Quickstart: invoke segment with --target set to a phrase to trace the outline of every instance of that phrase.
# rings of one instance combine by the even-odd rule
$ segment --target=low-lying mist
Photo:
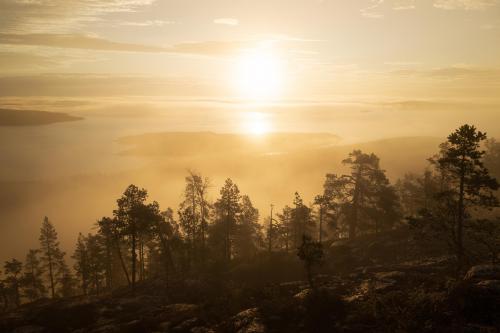
[[[261,220],[268,215],[271,202],[279,208],[292,202],[295,190],[299,192],[308,203],[320,192],[326,172],[342,172],[342,160],[354,149],[376,153],[380,158],[382,167],[393,181],[407,172],[423,170],[427,164],[426,159],[435,153],[445,137],[458,123],[468,121],[464,107],[455,112],[448,107],[443,111],[424,111],[430,104],[418,105],[387,106],[375,105],[339,106],[277,107],[266,109],[277,133],[261,135],[235,134],[245,126],[245,110],[224,107],[217,111],[214,106],[169,108],[133,105],[122,108],[116,106],[108,109],[74,102],[74,109],[71,103],[43,104],[43,110],[68,111],[69,115],[85,119],[42,126],[0,126],[0,241],[3,245],[0,260],[16,257],[24,257],[26,249],[38,245],[39,227],[44,216],[48,215],[58,231],[63,248],[71,252],[79,231],[89,232],[99,217],[111,215],[117,199],[128,185],[132,183],[147,189],[151,200],[157,200],[163,209],[169,207],[176,209],[181,199],[185,177],[190,169],[210,178],[212,185],[208,196],[214,201],[224,180],[229,177],[237,183],[243,193],[249,195],[260,212]],[[473,116],[494,129],[492,108],[483,109],[482,117]],[[418,113],[420,117],[413,131],[411,121]],[[451,124],[443,122],[447,114]],[[293,124],[287,132],[284,124]],[[27,104],[26,108],[33,110],[33,104]]]

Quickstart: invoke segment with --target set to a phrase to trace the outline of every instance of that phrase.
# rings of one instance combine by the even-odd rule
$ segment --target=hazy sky
[[[497,104],[499,98],[500,84],[500,1],[493,0],[180,0],[1,0],[0,7],[0,96],[43,96],[62,97],[101,96],[157,96],[182,99],[203,98],[221,100],[260,99],[279,101],[321,102],[325,101],[452,100]]]
[[[10,252],[2,251],[1,255],[21,257],[37,240],[32,231],[38,229],[44,215],[53,219],[67,250],[73,245],[78,231],[88,230],[97,217],[111,213],[116,198],[131,181],[148,189],[163,206],[177,207],[187,169],[194,168],[213,178],[218,188],[226,177],[231,177],[255,200],[258,207],[267,210],[269,202],[289,202],[297,189],[309,202],[320,189],[324,173],[334,171],[353,146],[336,151],[316,153],[314,149],[286,160],[275,157],[275,169],[254,156],[255,165],[239,158],[228,161],[212,156],[196,161],[196,156],[185,159],[170,156],[177,164],[118,154],[124,147],[118,143],[121,137],[152,132],[184,131],[241,132],[326,132],[338,135],[341,143],[360,142],[381,138],[409,136],[437,136],[431,139],[395,140],[361,147],[381,155],[384,167],[393,175],[399,175],[412,167],[422,167],[446,135],[463,123],[473,123],[492,136],[500,136],[500,0],[111,0],[0,0],[0,109],[23,109],[68,112],[85,120],[34,127],[0,127],[0,241]],[[151,139],[144,148],[147,152],[159,145]]]

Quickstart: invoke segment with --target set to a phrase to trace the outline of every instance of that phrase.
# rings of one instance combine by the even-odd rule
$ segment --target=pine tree
[[[6,261],[4,265],[5,274],[7,275],[6,281],[10,287],[12,292],[15,305],[18,306],[20,305],[20,276],[23,266],[21,262],[16,259],[12,259],[11,261]]]
[[[102,282],[105,277],[106,273],[106,252],[104,242],[100,234],[95,235],[89,234],[86,238],[86,249],[88,253],[88,263],[89,281],[92,287],[92,292],[98,295],[102,288]]]
[[[259,217],[259,213],[258,209],[254,207],[248,195],[244,195],[241,197],[240,208],[240,213],[238,217],[234,238],[235,238],[234,244],[235,252],[235,256],[242,258],[248,258],[254,256],[263,245],[262,226],[258,223]]]
[[[106,255],[106,286],[108,289],[112,289],[115,283],[114,279],[115,265],[115,258],[117,257],[122,270],[129,285],[131,283],[130,279],[121,248],[121,242],[122,238],[120,234],[119,225],[116,220],[108,217],[104,217],[97,221],[98,232],[102,237],[104,239]]]
[[[456,254],[459,272],[463,267],[464,261],[464,221],[470,217],[470,213],[469,209],[473,207],[488,208],[498,207],[498,201],[494,193],[499,187],[498,181],[490,176],[488,169],[483,165],[483,158],[486,152],[481,149],[481,145],[487,138],[486,134],[478,130],[473,126],[467,124],[462,126],[454,132],[448,136],[446,144],[441,146],[442,148],[440,155],[431,161],[446,179],[446,186],[444,191],[442,191],[442,197],[447,196],[451,201],[456,203],[453,207],[453,214],[454,234],[453,241],[456,247]]]
[[[44,271],[41,265],[40,259],[38,257],[40,251],[38,250],[30,249],[26,257],[24,268],[23,282],[22,282],[24,294],[29,300],[33,301],[45,295],[46,291],[43,281],[43,277]]]
[[[237,220],[241,210],[240,203],[241,195],[237,185],[232,180],[228,178],[220,191],[220,198],[215,202],[216,225],[212,230],[216,231],[216,237],[222,236],[223,252],[225,261],[228,262],[232,259],[233,255],[232,251],[233,247],[233,240],[236,229]]]
[[[210,182],[208,178],[203,178],[200,174],[190,171],[189,176],[185,178],[184,200],[181,203],[178,210],[180,224],[184,232],[189,245],[189,257],[191,262],[196,261],[203,261],[206,251],[205,247],[208,222],[211,206],[206,198],[207,192],[210,186]]]
[[[282,211],[282,213],[278,214],[278,223],[274,227],[274,231],[280,248],[285,250],[287,252],[289,251],[291,244],[291,235],[292,213],[292,208],[288,206],[285,206]]]
[[[302,238],[302,242],[298,250],[297,254],[299,258],[303,261],[306,271],[309,284],[312,290],[315,287],[313,277],[313,270],[316,266],[320,265],[323,261],[324,255],[322,244],[318,242],[313,241],[309,236],[303,234]]]
[[[74,268],[81,280],[81,288],[84,295],[88,294],[89,277],[90,273],[89,261],[89,255],[87,247],[87,239],[80,233],[79,233],[74,253],[72,257],[75,261]]]
[[[43,268],[47,270],[48,277],[50,284],[51,297],[55,299],[56,293],[56,286],[61,273],[61,268],[64,263],[64,253],[60,249],[56,230],[55,229],[47,217],[45,217],[42,225],[39,239],[41,247],[40,249],[41,253],[41,260],[43,264]]]
[[[291,211],[291,238],[293,243],[293,247],[297,248],[300,246],[303,236],[306,235],[310,237],[310,235],[313,231],[314,227],[314,222],[312,214],[312,209],[305,205],[301,197],[298,192],[295,192],[295,195],[293,204],[294,206]]]
[[[117,200],[118,207],[113,213],[116,219],[118,226],[119,233],[124,236],[130,245],[131,265],[131,276],[130,283],[134,291],[135,289],[138,257],[137,256],[137,250],[142,250],[142,237],[148,233],[151,226],[150,221],[147,220],[147,211],[148,209],[145,203],[148,195],[147,191],[145,189],[141,189],[134,185],[130,185],[123,194],[122,197]],[[143,263],[142,252],[140,252],[140,260],[141,267]]]

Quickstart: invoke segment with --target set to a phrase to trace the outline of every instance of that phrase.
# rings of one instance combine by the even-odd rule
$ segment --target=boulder
[[[312,292],[311,289],[305,289],[301,291],[293,296],[294,299],[300,301],[304,301],[311,293]]]
[[[243,311],[234,316],[232,320],[234,332],[239,333],[265,333],[266,331],[265,327],[260,317],[259,310],[256,308],[252,308]]]
[[[476,266],[472,266],[467,273],[464,278],[466,280],[476,280],[474,281],[483,280],[500,280],[500,265],[480,265]]]
[[[485,280],[477,283],[476,286],[482,290],[492,295],[500,295],[500,280]]]
[[[400,281],[405,279],[406,278],[406,274],[404,272],[396,271],[392,271],[388,272],[380,272],[375,274],[375,276],[378,280],[389,281]]]

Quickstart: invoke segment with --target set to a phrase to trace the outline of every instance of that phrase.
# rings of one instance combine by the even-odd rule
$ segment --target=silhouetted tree
[[[218,225],[212,230],[217,230],[215,237],[222,236],[223,238],[223,251],[226,262],[229,262],[232,258],[233,239],[236,229],[237,220],[241,210],[240,204],[241,196],[238,187],[229,177],[220,191],[220,198],[216,201],[215,205],[216,224]]]
[[[42,225],[39,239],[41,247],[41,261],[48,274],[48,278],[50,283],[51,297],[54,298],[56,294],[56,285],[61,271],[61,267],[64,263],[64,253],[60,250],[57,236],[57,232],[47,217],[45,217]]]
[[[492,264],[496,264],[499,262],[500,248],[500,219],[498,216],[495,220],[485,219],[477,219],[471,222],[468,226],[468,231],[472,240],[481,247],[476,255],[483,257],[487,257]]]
[[[415,217],[421,209],[430,210],[436,196],[440,189],[440,181],[432,171],[426,170],[422,175],[412,174],[413,173],[405,174],[403,178],[398,180],[396,184],[396,190],[400,200],[402,212],[406,217]]]
[[[3,305],[3,310],[6,311],[8,310],[9,306],[8,288],[7,287],[4,280],[0,280],[0,294],[2,299]]]
[[[69,297],[77,295],[76,290],[77,282],[66,263],[64,261],[62,257],[57,266],[58,270],[57,276],[58,276],[57,282],[59,286],[58,292],[61,297]]]
[[[14,302],[16,306],[20,306],[20,276],[22,269],[22,263],[16,259],[14,259],[5,262],[4,267],[5,272],[6,276],[7,276],[5,280],[9,286],[12,293]]]
[[[324,195],[317,195],[314,200],[314,204],[318,206],[318,215],[319,219],[318,224],[319,224],[318,229],[318,241],[321,243],[323,239],[324,233],[324,227],[323,229],[324,224],[328,211],[328,207],[331,200],[326,194],[322,194]]]
[[[259,217],[259,211],[253,205],[250,199],[246,194],[241,197],[240,208],[240,213],[238,216],[234,239],[235,256],[242,258],[247,258],[255,255],[259,249],[261,249],[263,244],[262,231],[262,226],[258,223]]]
[[[349,198],[349,209],[348,222],[349,238],[353,239],[356,237],[359,226],[361,214],[366,213],[366,207],[368,207],[376,193],[377,185],[387,182],[384,171],[380,169],[379,162],[379,158],[374,154],[366,154],[359,150],[354,150],[347,159],[343,160],[342,164],[349,166],[352,174],[342,177],[348,180],[346,188],[346,193]]]
[[[184,179],[186,183],[184,193],[184,199],[181,203],[178,211],[180,224],[186,236],[186,239],[189,244],[189,261],[199,260],[203,260],[206,252],[205,246],[208,221],[211,207],[206,197],[210,182],[208,178],[204,178],[199,174],[189,170],[189,176]]]
[[[276,237],[277,243],[281,249],[284,249],[287,253],[292,243],[291,237],[292,235],[291,229],[292,221],[292,208],[288,206],[285,206],[280,214],[277,215],[279,223],[275,224],[274,230]]]
[[[163,264],[167,285],[169,280],[169,273],[175,269],[174,264],[171,245],[170,243],[174,233],[173,227],[175,223],[173,216],[173,210],[169,208],[165,211],[161,213],[158,202],[154,202],[148,205],[149,216],[148,218],[152,224],[151,232],[152,240],[157,242],[159,246],[159,258]]]
[[[104,241],[100,234],[93,235],[89,233],[86,239],[86,248],[88,252],[88,265],[89,279],[91,283],[93,292],[98,295],[100,294],[103,279],[105,278],[106,270],[106,253]]]
[[[293,243],[293,247],[296,248],[301,244],[301,241],[304,235],[310,236],[314,228],[314,223],[311,208],[305,205],[299,193],[295,192],[293,207],[290,212],[290,216],[291,238]]]
[[[111,290],[114,286],[114,280],[113,278],[115,270],[115,253],[124,275],[129,285],[131,283],[130,279],[121,248],[121,240],[122,238],[120,234],[119,225],[114,218],[104,217],[97,221],[98,232],[104,240],[106,256],[105,262],[106,272],[106,287]]]
[[[321,264],[323,260],[324,256],[322,245],[320,242],[313,241],[309,236],[303,235],[302,239],[302,243],[298,249],[297,255],[304,263],[306,271],[309,284],[312,289],[315,287],[314,282],[313,275],[313,271],[314,267]]]
[[[464,244],[463,240],[464,226],[464,221],[470,217],[468,209],[472,207],[490,208],[498,206],[498,201],[493,192],[499,188],[497,181],[489,175],[489,170],[483,165],[483,158],[486,152],[481,149],[481,143],[487,138],[486,134],[479,131],[473,126],[468,125],[464,125],[448,136],[447,145],[443,146],[439,158],[432,160],[440,172],[445,175],[447,182],[446,190],[441,194],[456,203],[453,210],[453,217],[455,227],[453,231],[455,235],[454,240],[456,247],[456,256],[459,270],[463,267],[464,255]]]
[[[271,210],[270,211],[270,216],[263,222],[266,227],[265,236],[266,239],[268,252],[272,252],[276,247],[279,247],[280,239],[280,225],[279,221],[275,218],[273,214],[274,210],[274,206],[272,203],[270,206]]]
[[[38,258],[39,250],[30,249],[26,257],[24,268],[24,274],[22,280],[23,291],[25,296],[32,301],[36,300],[45,295],[46,291],[43,281],[43,275],[44,271],[41,265],[40,259]]]
[[[372,220],[374,221],[375,233],[393,228],[402,218],[401,208],[398,195],[395,188],[387,183],[377,185],[376,193],[373,206],[372,206],[369,214]]]
[[[72,257],[75,261],[74,268],[81,280],[81,288],[84,295],[88,295],[89,273],[90,270],[89,265],[89,256],[86,244],[87,241],[83,235],[79,233],[74,253]]]
[[[116,222],[118,226],[119,234],[125,237],[130,244],[131,264],[131,277],[130,282],[133,290],[135,290],[137,261],[137,250],[141,235],[144,234],[148,226],[145,217],[145,201],[148,195],[146,189],[141,189],[134,185],[130,185],[123,194],[117,201],[118,208],[113,213],[116,218]]]
[[[500,142],[494,139],[488,139],[485,144],[486,148],[486,152],[484,156],[484,164],[493,176],[498,179],[500,176]]]

